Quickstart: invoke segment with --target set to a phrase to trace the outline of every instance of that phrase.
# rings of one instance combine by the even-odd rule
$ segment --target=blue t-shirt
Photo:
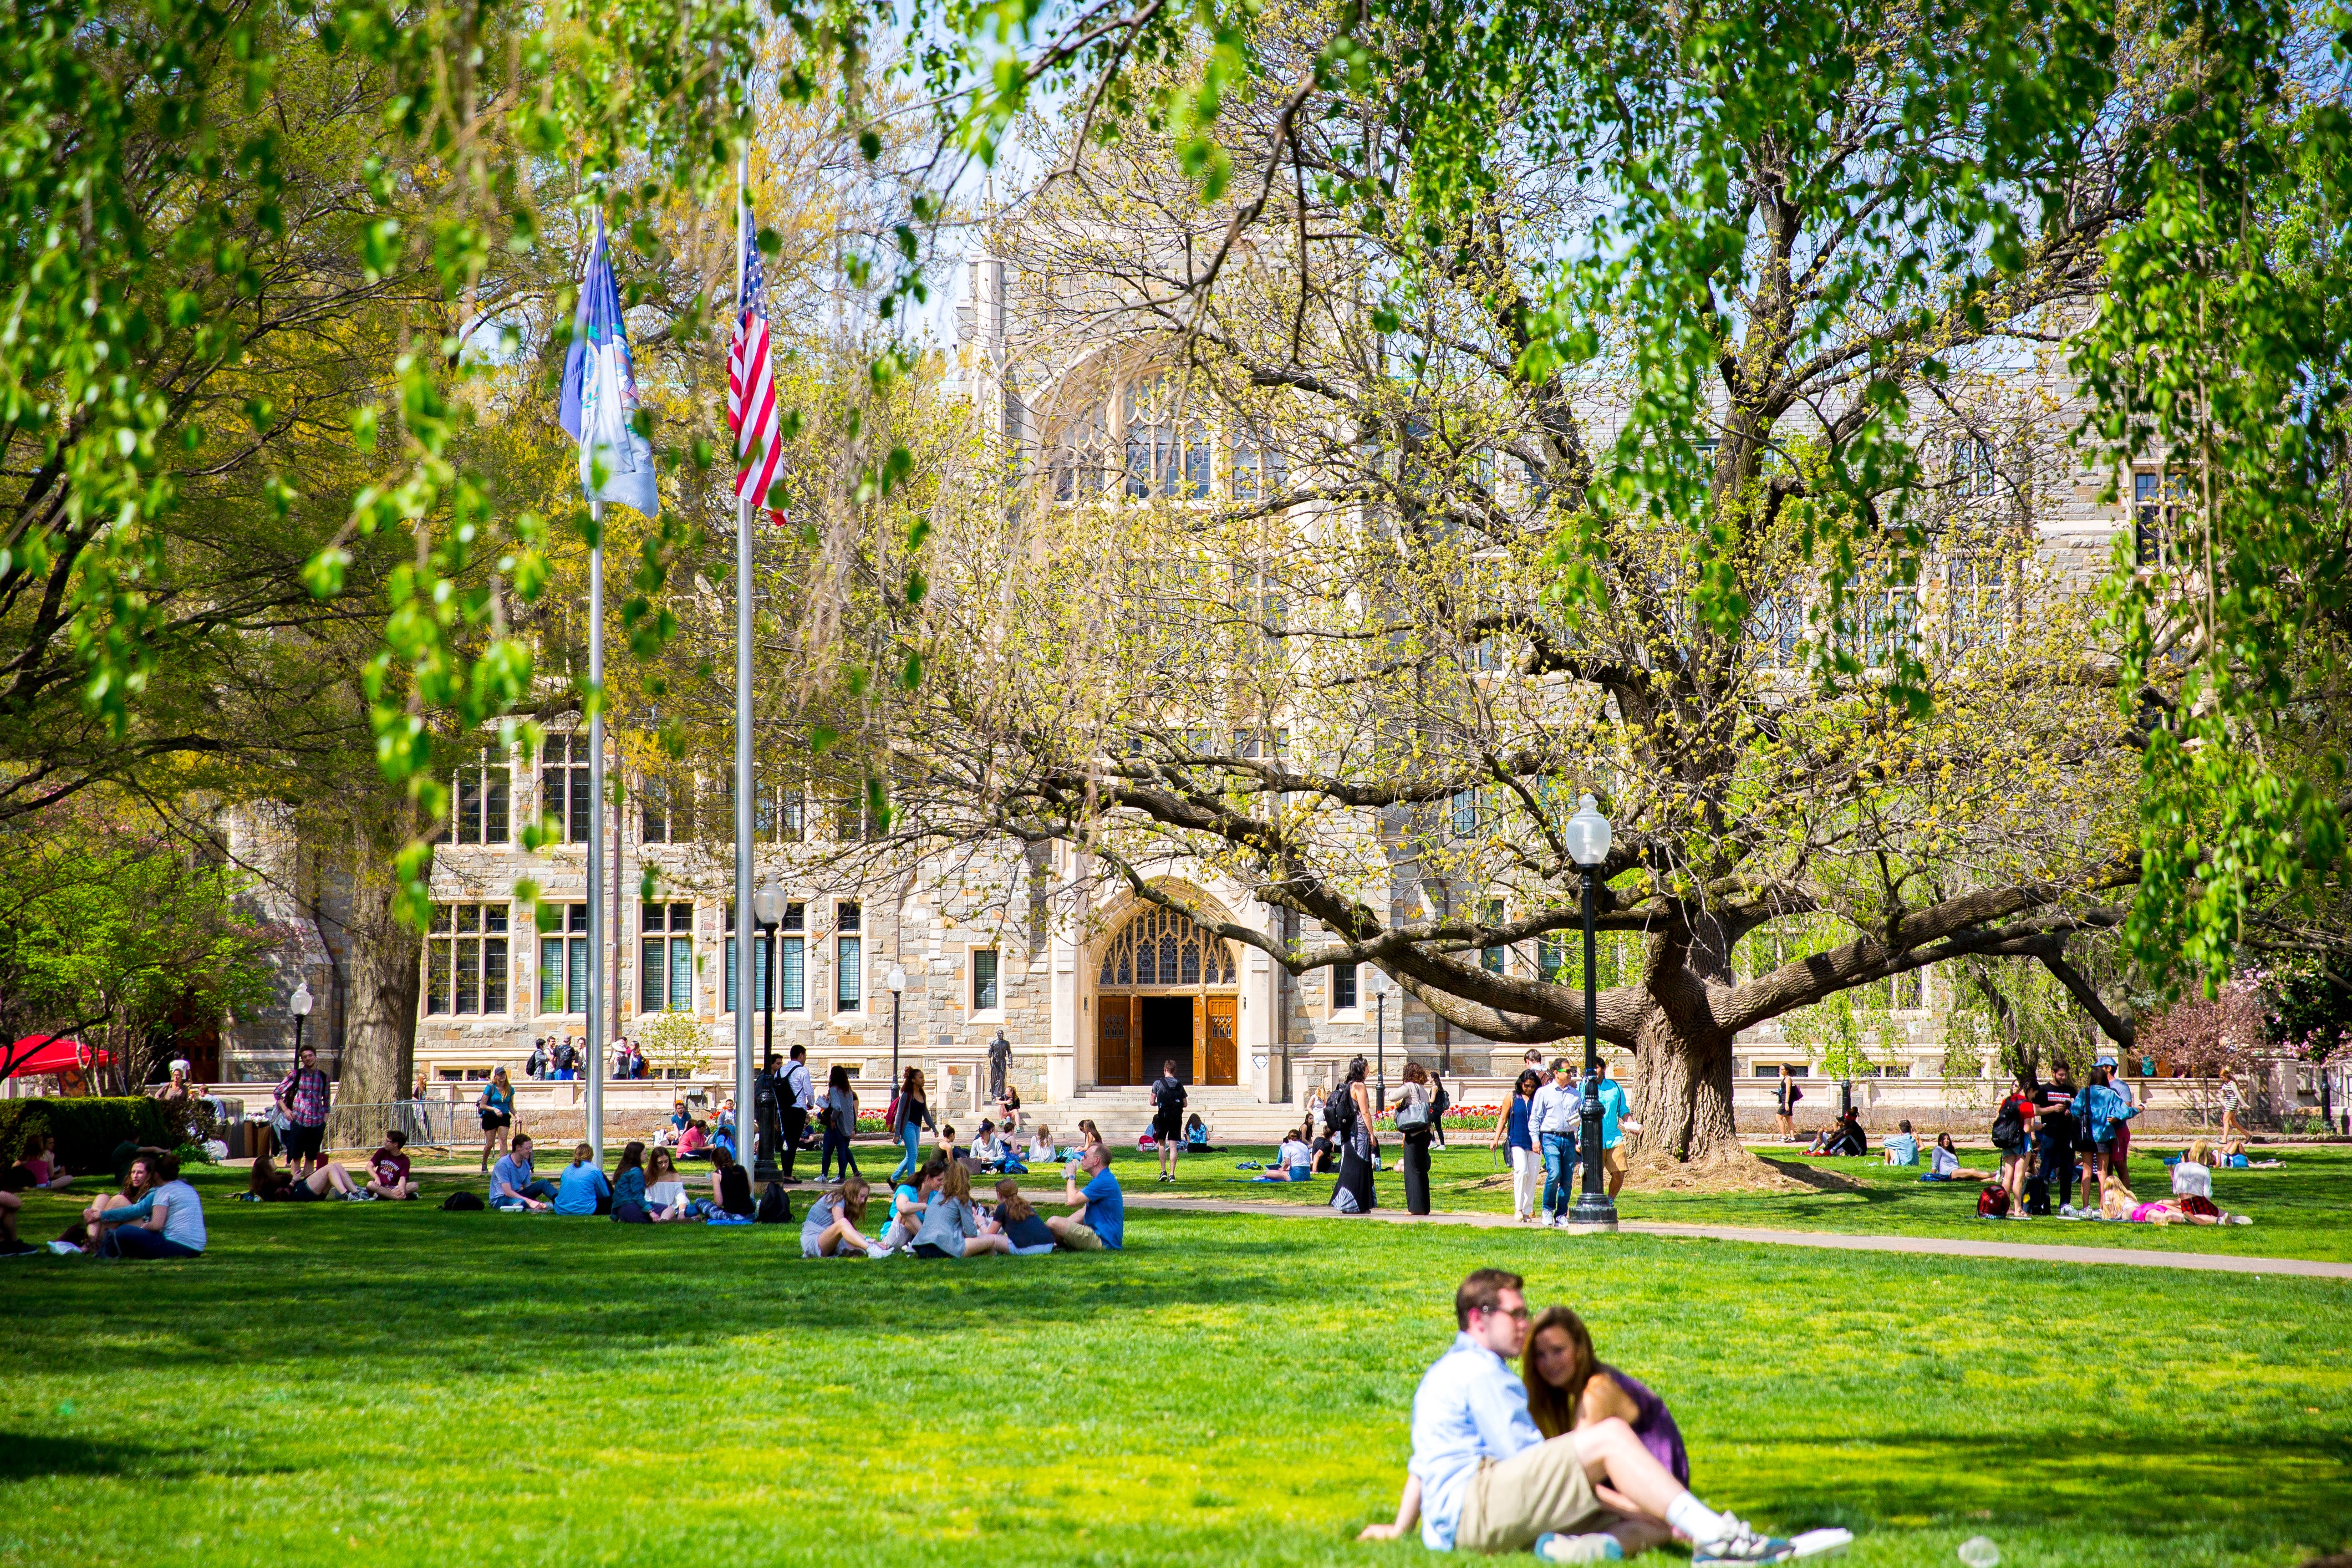
[[[1510,1101],[1507,1112],[1507,1147],[1533,1150],[1534,1144],[1529,1130],[1529,1114],[1532,1105],[1532,1097],[1521,1097],[1515,1094]]]
[[[1884,1145],[1887,1163],[1894,1165],[1913,1166],[1918,1163],[1919,1146],[1916,1136],[1909,1133],[1898,1133],[1886,1139]]]
[[[1604,1148],[1614,1148],[1621,1142],[1620,1119],[1630,1110],[1624,1089],[1612,1079],[1602,1079],[1598,1085],[1598,1097],[1602,1114],[1602,1141]]]
[[[174,1180],[157,1188],[153,1194],[156,1203],[164,1208],[164,1219],[161,1233],[163,1238],[201,1252],[206,1247],[207,1237],[200,1197],[194,1187],[183,1180]]]
[[[1096,1233],[1108,1249],[1123,1249],[1124,1206],[1122,1190],[1110,1172],[1107,1169],[1097,1173],[1080,1192],[1087,1204],[1084,1224]]]
[[[563,1215],[592,1215],[597,1212],[598,1199],[610,1194],[609,1183],[599,1167],[592,1163],[575,1163],[565,1168],[558,1178],[558,1192],[552,1205],[553,1212]]]

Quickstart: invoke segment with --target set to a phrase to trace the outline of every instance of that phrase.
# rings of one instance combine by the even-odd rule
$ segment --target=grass
[[[1592,1321],[1602,1352],[1664,1393],[1687,1436],[1702,1495],[1783,1530],[1835,1522],[1855,1530],[1860,1568],[1948,1568],[1963,1538],[1991,1535],[2010,1567],[2280,1568],[2352,1542],[2344,1500],[2352,1447],[2352,1287],[2324,1281],[1845,1254],[1629,1236],[1571,1243],[1539,1235],[1135,1212],[1126,1255],[943,1263],[803,1262],[784,1228],[623,1227],[598,1221],[442,1213],[429,1204],[260,1207],[211,1201],[212,1251],[190,1265],[41,1258],[0,1265],[0,1311],[14,1327],[0,1402],[0,1564],[830,1563],[1414,1563],[1419,1546],[1358,1547],[1353,1531],[1394,1505],[1412,1383],[1452,1332],[1446,1302],[1462,1272],[1492,1262],[1525,1271],[1534,1301],[1572,1300]],[[28,1234],[63,1223],[64,1200],[33,1198]]]
[[[1974,1184],[1919,1183],[1917,1171],[1886,1167],[1877,1158],[1829,1159],[1760,1152],[1793,1173],[1828,1170],[1861,1184],[1864,1190],[1766,1194],[1697,1194],[1643,1191],[1636,1181],[1619,1194],[1620,1217],[1627,1220],[1971,1238],[2352,1261],[2352,1148],[2272,1146],[2261,1152],[2283,1162],[2277,1170],[2216,1171],[2213,1183],[2217,1205],[2256,1216],[2251,1226],[2137,1226],[2042,1219],[2022,1222],[1979,1220],[1974,1212],[1978,1189]],[[1302,1185],[1255,1184],[1237,1162],[1270,1158],[1268,1148],[1243,1148],[1181,1159],[1175,1187],[1156,1186],[1154,1159],[1129,1149],[1118,1154],[1114,1167],[1131,1190],[1247,1200],[1325,1202],[1332,1184],[1327,1177]],[[1511,1206],[1509,1178],[1480,1134],[1455,1136],[1452,1149],[1433,1151],[1432,1205],[1440,1210],[1508,1214]],[[2142,1198],[2169,1195],[2169,1175],[2157,1151],[2174,1152],[2168,1144],[2135,1147],[2131,1172]],[[1384,1207],[1403,1207],[1402,1173],[1391,1168],[1375,1178],[1379,1202]],[[1968,1152],[1963,1163],[1990,1172],[1996,1163],[1990,1152]],[[1384,1157],[1394,1154],[1394,1143],[1384,1141]]]

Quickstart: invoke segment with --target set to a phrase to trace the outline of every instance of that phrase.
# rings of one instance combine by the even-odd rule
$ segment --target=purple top
[[[1648,1451],[1686,1488],[1690,1482],[1690,1465],[1679,1429],[1662,1398],[1637,1379],[1608,1363],[1599,1363],[1598,1370],[1612,1377],[1638,1407],[1633,1428]]]

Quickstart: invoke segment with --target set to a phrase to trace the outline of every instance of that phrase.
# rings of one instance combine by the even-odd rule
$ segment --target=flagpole
[[[753,925],[751,696],[752,679],[752,556],[749,503],[738,486],[736,572],[737,597],[735,804],[735,891],[736,994],[734,1000],[736,1044],[735,1087],[737,1151],[749,1173],[756,1170],[756,1118],[752,1100],[754,981],[751,933]],[[740,316],[742,305],[748,222],[748,141],[739,153],[736,309]]]
[[[602,544],[603,500],[591,499],[592,537],[589,573],[589,679],[595,704],[590,724],[592,829],[588,839],[586,897],[589,907],[590,972],[585,1013],[586,1042],[590,1058],[585,1137],[600,1163],[603,1152],[604,1065],[603,1044],[606,972],[605,963],[606,919],[603,905],[603,854],[605,828],[605,741],[602,695],[604,678],[604,553]]]

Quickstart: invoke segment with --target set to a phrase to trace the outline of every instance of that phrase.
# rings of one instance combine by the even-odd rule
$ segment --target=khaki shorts
[[[1502,1462],[1485,1462],[1470,1481],[1458,1517],[1455,1537],[1456,1550],[1490,1553],[1526,1552],[1546,1532],[1579,1533],[1616,1517],[1600,1504],[1580,1458],[1571,1434],[1548,1440]]]
[[[1091,1228],[1081,1223],[1074,1223],[1062,1229],[1057,1238],[1061,1247],[1070,1250],[1082,1252],[1105,1250],[1105,1246],[1098,1235]]]
[[[1604,1173],[1622,1177],[1627,1173],[1628,1165],[1622,1145],[1604,1149],[1601,1155]]]

